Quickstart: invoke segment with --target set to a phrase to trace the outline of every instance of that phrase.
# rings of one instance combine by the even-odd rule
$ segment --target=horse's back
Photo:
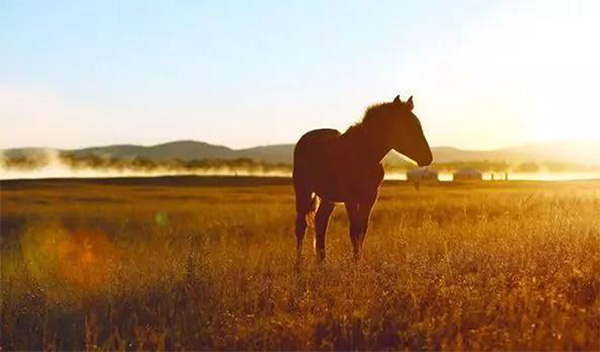
[[[327,151],[331,146],[331,142],[340,136],[340,132],[334,129],[317,129],[305,133],[298,141],[294,149],[294,157],[293,178],[296,184],[296,182],[311,176],[312,172],[311,170],[319,169],[322,163],[327,163],[326,157]]]
[[[323,151],[328,148],[329,143],[340,136],[340,132],[334,129],[319,129],[317,130],[313,130],[306,133],[299,139],[294,149],[294,165],[296,166],[304,162],[308,162],[312,159],[318,158],[319,156],[323,156]]]
[[[300,150],[309,144],[313,144],[318,141],[326,141],[336,137],[339,137],[341,134],[338,130],[334,129],[316,129],[318,130],[313,130],[306,133],[300,138],[295,147],[295,152]]]

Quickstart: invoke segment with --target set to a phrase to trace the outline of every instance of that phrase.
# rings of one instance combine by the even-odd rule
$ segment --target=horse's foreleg
[[[361,243],[360,238],[362,230],[362,225],[360,221],[359,208],[357,203],[349,203],[345,203],[347,213],[349,218],[350,228],[350,238],[353,246],[354,258],[356,261],[360,255],[360,249]]]
[[[323,261],[325,258],[325,237],[327,229],[330,216],[333,211],[336,204],[323,201],[320,205],[315,216],[315,228],[316,236],[315,247],[317,258],[319,262]]]
[[[358,260],[361,251],[368,227],[370,215],[375,201],[368,201],[370,202],[356,203],[346,203],[346,207],[350,220],[350,236],[352,241],[354,252],[354,258]]]
[[[361,227],[359,240],[360,242],[361,249],[368,229],[370,216],[374,203],[375,202],[366,202],[359,205],[359,216]]]

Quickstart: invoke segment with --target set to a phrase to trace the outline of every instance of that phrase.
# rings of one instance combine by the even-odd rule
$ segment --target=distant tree
[[[136,157],[131,160],[130,164],[131,168],[138,170],[147,172],[155,170],[158,166],[155,162],[149,159],[140,157]]]
[[[15,155],[11,155],[7,156],[0,157],[0,163],[2,167],[7,169],[28,170],[32,170],[43,167],[47,165],[49,161],[46,157],[35,156]]]
[[[525,162],[527,163],[522,163],[517,166],[515,171],[520,172],[525,172],[529,173],[536,172],[540,171],[540,168],[538,164],[534,162]]]

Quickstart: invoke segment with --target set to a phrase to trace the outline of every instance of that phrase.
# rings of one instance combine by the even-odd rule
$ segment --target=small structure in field
[[[432,181],[438,181],[438,174],[436,171],[425,168],[417,168],[407,171],[406,175],[407,181],[417,182]]]
[[[464,168],[457,171],[453,174],[453,180],[456,181],[481,181],[482,179],[482,173],[479,171],[475,169],[471,168]]]

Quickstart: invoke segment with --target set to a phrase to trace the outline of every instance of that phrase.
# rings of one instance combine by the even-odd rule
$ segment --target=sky
[[[294,142],[307,130],[328,127],[343,130],[362,116],[365,108],[373,103],[414,96],[415,113],[420,119],[430,145],[477,149],[492,149],[535,142],[564,140],[595,141],[600,130],[600,105],[596,103],[600,92],[600,1],[331,1],[138,1],[60,1],[0,0],[0,148],[31,146],[67,148],[112,144],[156,144],[176,140],[197,140],[236,148]]]

